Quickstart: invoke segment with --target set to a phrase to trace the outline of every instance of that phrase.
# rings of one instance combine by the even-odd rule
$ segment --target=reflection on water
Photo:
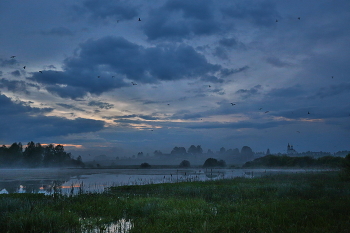
[[[100,232],[109,233],[127,233],[132,229],[133,225],[130,219],[129,220],[125,219],[121,219],[116,222],[106,224],[100,223],[98,223],[104,220],[100,218],[99,219],[91,218],[82,218],[84,219],[79,219],[82,224],[82,232],[87,233],[102,233]]]
[[[286,172],[313,172],[318,170],[292,169],[109,169],[94,170],[94,174],[70,175],[68,169],[66,174],[55,177],[39,179],[37,178],[22,178],[19,180],[0,180],[0,193],[40,193],[49,194],[60,193],[66,195],[75,195],[81,193],[102,192],[107,188],[112,186],[135,185],[140,185],[162,183],[169,183],[213,180],[218,179],[228,179],[236,177],[241,177],[252,178],[266,174]],[[80,172],[75,169],[74,172]],[[86,171],[82,169],[81,172]]]

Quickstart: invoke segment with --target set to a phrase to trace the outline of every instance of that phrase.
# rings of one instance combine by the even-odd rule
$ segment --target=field
[[[0,232],[199,232],[350,232],[350,183],[340,179],[338,172],[327,172],[270,175],[258,178],[239,178],[202,182],[198,181],[169,184],[157,184],[113,187],[103,194],[84,194],[73,196],[64,196],[57,194],[50,196],[39,194],[8,194],[0,195]]]

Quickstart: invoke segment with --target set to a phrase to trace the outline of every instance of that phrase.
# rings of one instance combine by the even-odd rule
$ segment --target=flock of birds
[[[231,106],[235,106],[237,104],[232,102],[231,103],[230,102]],[[134,82],[131,82],[131,83],[133,86],[138,84]],[[14,56],[9,57],[12,59],[13,59],[17,56],[12,55]],[[42,74],[44,72],[41,70],[37,71]],[[24,64],[23,69],[26,69],[26,65],[25,66]],[[301,17],[296,18],[299,20],[301,20]],[[141,18],[138,18],[138,21],[141,21]],[[275,23],[279,22],[277,18],[275,22],[277,22]],[[101,78],[101,76],[97,76],[97,78]],[[263,113],[267,113],[270,111],[266,111]],[[332,80],[334,77],[335,76],[331,76]],[[211,85],[208,85],[209,88],[211,88]],[[310,114],[310,111],[308,111],[307,114]],[[117,20],[117,22],[118,24],[120,20]],[[264,108],[259,108],[259,110],[261,110]],[[300,133],[300,131],[295,131],[298,133]],[[113,79],[116,76],[112,76]],[[168,103],[167,105],[169,106],[170,104]],[[153,131],[153,129],[150,130]],[[350,114],[349,115],[350,117]]]

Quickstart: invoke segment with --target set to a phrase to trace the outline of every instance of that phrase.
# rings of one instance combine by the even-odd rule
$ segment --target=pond
[[[133,185],[140,185],[162,183],[171,183],[189,181],[201,181],[217,179],[228,179],[236,177],[245,177],[249,178],[263,175],[264,174],[292,172],[316,172],[322,170],[310,169],[218,169],[193,168],[183,169],[79,169],[57,168],[51,169],[0,169],[0,194],[9,193],[43,193],[49,195],[58,192],[67,195],[74,195],[80,193],[87,193],[91,192],[96,193],[102,192],[107,188],[112,186]]]

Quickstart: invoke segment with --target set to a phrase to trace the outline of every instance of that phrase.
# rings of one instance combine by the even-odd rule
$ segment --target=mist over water
[[[79,193],[101,193],[107,188],[112,186],[135,185],[141,185],[163,183],[171,183],[182,182],[201,181],[221,179],[229,179],[237,177],[242,177],[251,178],[274,173],[285,173],[316,172],[320,169],[223,169],[198,168],[178,169],[172,169],[0,169],[1,176],[0,183],[0,194],[13,193],[42,193],[50,195],[56,192],[66,195],[75,195]]]

